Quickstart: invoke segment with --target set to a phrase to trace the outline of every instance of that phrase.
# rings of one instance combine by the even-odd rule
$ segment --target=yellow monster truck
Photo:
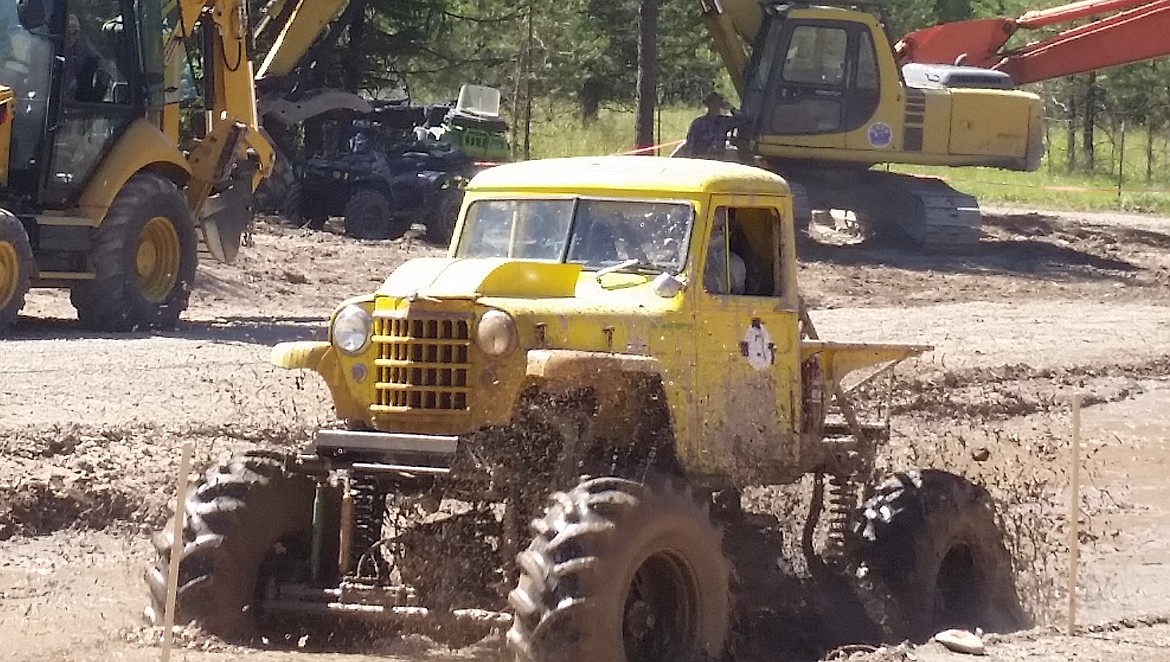
[[[240,636],[259,628],[289,627],[288,615],[338,615],[385,621],[418,621],[449,642],[507,626],[507,642],[519,661],[690,662],[719,658],[746,603],[733,595],[734,560],[719,533],[746,515],[737,507],[741,487],[792,483],[812,473],[816,487],[806,529],[811,532],[824,505],[829,534],[816,551],[810,536],[804,551],[820,565],[852,580],[861,608],[890,636],[926,637],[945,625],[1007,630],[1022,623],[1011,567],[986,491],[957,476],[924,469],[875,480],[874,453],[888,437],[887,426],[861,420],[841,382],[851,372],[888,366],[928,349],[901,345],[844,344],[820,341],[800,306],[790,190],[774,173],[738,164],[686,159],[604,157],[531,161],[491,168],[470,181],[448,257],[415,259],[397,268],[374,293],[344,301],[331,316],[328,342],[281,343],[271,357],[280,368],[315,370],[326,380],[342,425],[322,431],[298,454],[254,453],[210,469],[188,498],[177,599],[180,621],[194,621],[221,635]],[[155,537],[159,560],[147,571],[151,615],[161,618],[172,541],[166,531]],[[739,567],[740,586],[753,579]]]

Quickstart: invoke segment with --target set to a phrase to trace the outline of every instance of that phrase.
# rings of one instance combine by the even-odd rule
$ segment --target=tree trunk
[[[658,0],[640,0],[638,16],[639,29],[638,48],[638,66],[635,105],[636,124],[635,129],[635,147],[642,148],[653,145],[654,133],[654,121],[658,73],[657,44]]]
[[[582,123],[586,125],[593,123],[598,119],[602,92],[602,87],[601,82],[594,78],[589,78],[582,83],[579,95],[579,102],[580,106]]]
[[[534,3],[530,0],[527,15],[527,37],[525,59],[525,99],[523,151],[524,159],[531,159],[531,152],[532,96],[533,95],[532,84],[534,73],[532,58],[534,35],[533,11]]]
[[[359,11],[348,27],[348,42],[343,58],[344,90],[356,93],[362,85],[364,76],[369,67],[364,53],[367,15],[365,11]]]
[[[1095,126],[1096,118],[1097,76],[1096,72],[1090,72],[1087,77],[1088,81],[1085,93],[1084,116],[1082,139],[1082,147],[1084,158],[1084,167],[1089,173],[1095,169]]]

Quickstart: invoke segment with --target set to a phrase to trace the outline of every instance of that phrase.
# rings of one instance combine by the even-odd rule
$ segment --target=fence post
[[[1123,186],[1125,159],[1126,123],[1122,118],[1120,129],[1119,162],[1118,172],[1117,191],[1118,206],[1121,207],[1122,203]]]

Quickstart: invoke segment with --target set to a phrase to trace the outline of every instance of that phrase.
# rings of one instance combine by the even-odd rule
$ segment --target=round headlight
[[[357,305],[348,305],[336,314],[333,322],[332,333],[332,339],[335,346],[342,352],[349,355],[358,355],[369,346],[372,321],[368,313]]]
[[[491,356],[500,356],[514,349],[518,342],[518,335],[516,325],[512,317],[506,313],[498,310],[488,310],[480,319],[476,329],[476,340],[481,351]]]

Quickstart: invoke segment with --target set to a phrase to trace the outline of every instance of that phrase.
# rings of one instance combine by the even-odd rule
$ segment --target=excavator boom
[[[909,33],[894,47],[901,64],[960,64],[998,70],[1009,74],[1016,84],[1025,84],[1138,62],[1170,54],[1170,0],[1087,0],[1049,9],[1029,12],[1017,19],[991,18],[944,24]],[[1104,17],[1014,49],[1005,49],[1005,44],[1019,30],[1036,29],[1096,16]]]

